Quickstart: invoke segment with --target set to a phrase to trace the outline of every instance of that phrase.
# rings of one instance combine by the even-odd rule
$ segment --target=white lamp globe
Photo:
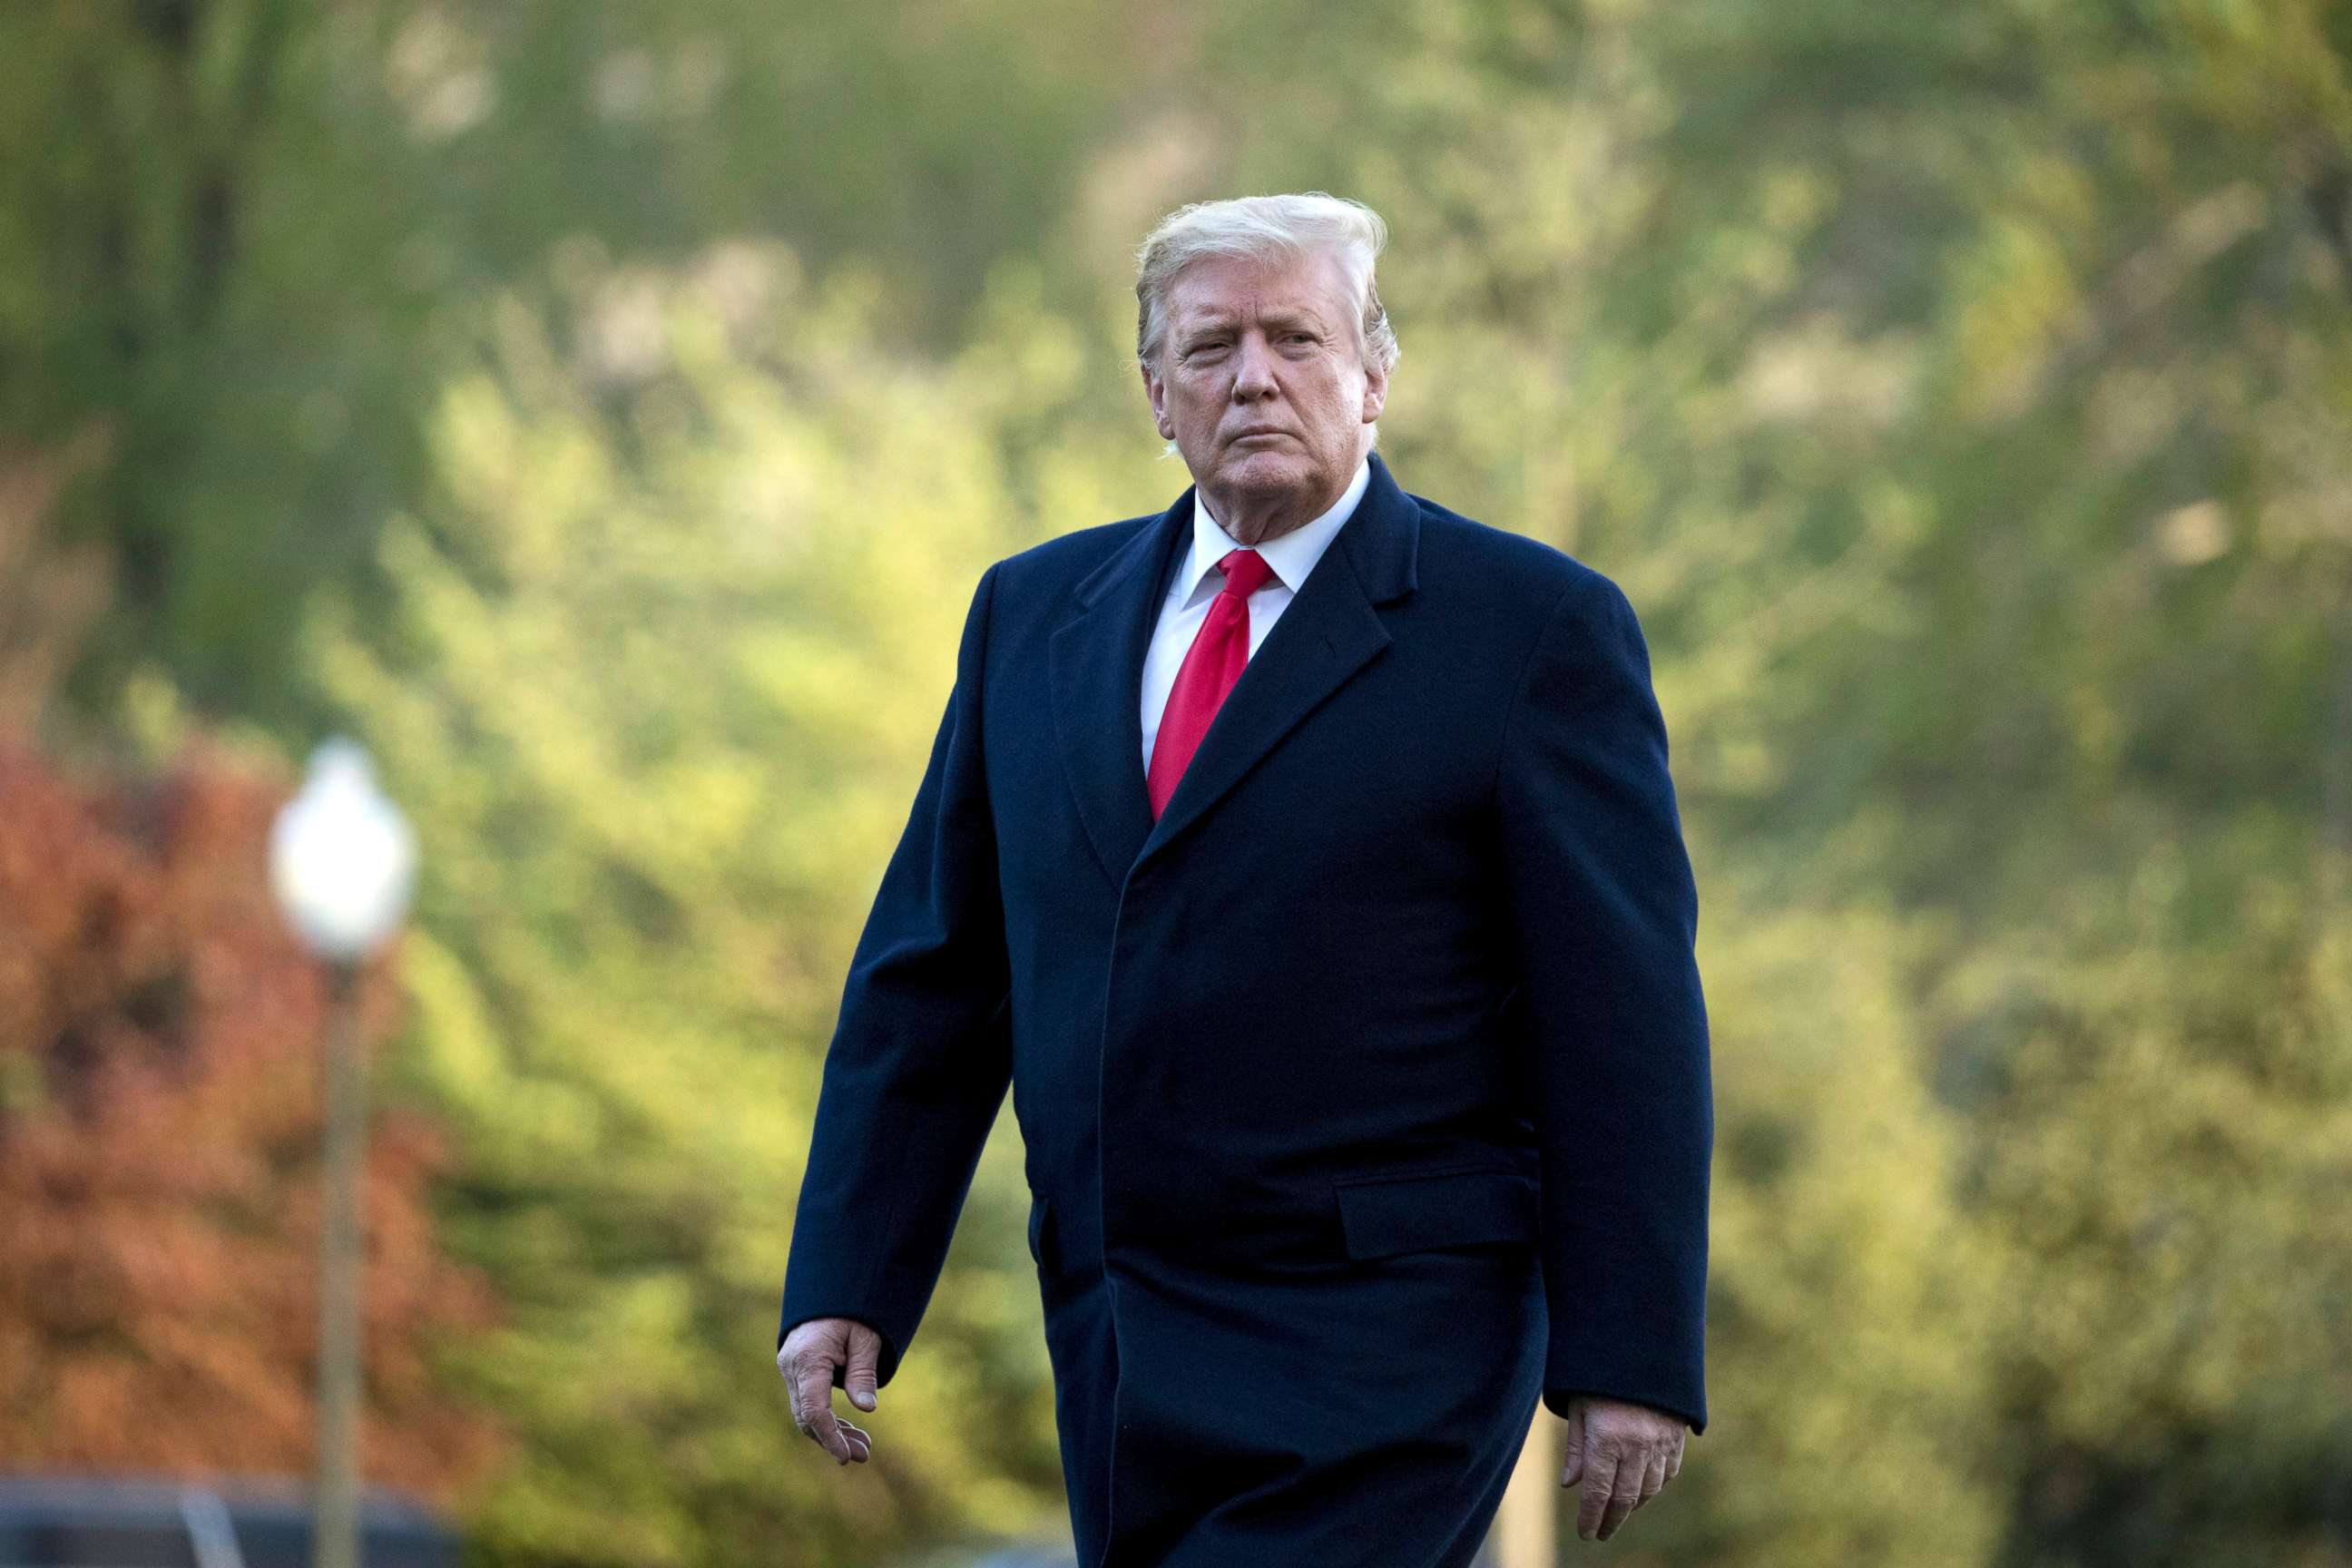
[[[310,756],[304,786],[274,820],[270,846],[270,879],[279,907],[297,934],[315,954],[336,963],[356,963],[378,948],[397,929],[406,911],[417,863],[415,835],[396,807],[378,790],[368,753],[355,742],[338,736],[320,744]]]

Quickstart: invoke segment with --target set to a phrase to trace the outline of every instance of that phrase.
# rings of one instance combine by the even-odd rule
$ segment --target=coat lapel
[[[1086,833],[1114,883],[1121,884],[1153,826],[1141,759],[1140,677],[1172,551],[1184,547],[1192,533],[1193,489],[1188,488],[1168,510],[1079,583],[1075,594],[1082,613],[1055,632],[1050,642],[1050,671],[1056,737]]]
[[[1173,552],[1190,547],[1194,491],[1191,489],[1077,586],[1081,614],[1053,635],[1050,658],[1056,728],[1066,766],[1088,837],[1114,881],[1122,884],[1134,868],[1186,830],[1231,789],[1302,720],[1381,652],[1391,638],[1376,608],[1414,589],[1419,512],[1374,453],[1366,492],[1230,691],[1157,824],[1150,816],[1141,754],[1140,686],[1143,664]]]

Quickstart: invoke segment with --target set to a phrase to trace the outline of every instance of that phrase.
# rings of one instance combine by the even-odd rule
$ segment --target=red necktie
[[[1247,597],[1272,576],[1272,567],[1254,550],[1239,549],[1227,552],[1218,563],[1224,575],[1223,586],[1212,603],[1178,673],[1156,734],[1147,784],[1153,818],[1158,820],[1223,700],[1240,677],[1249,656],[1250,622]]]

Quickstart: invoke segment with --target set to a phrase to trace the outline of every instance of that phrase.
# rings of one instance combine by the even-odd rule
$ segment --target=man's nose
[[[1245,402],[1269,395],[1276,390],[1276,384],[1271,373],[1272,358],[1270,348],[1254,336],[1244,338],[1238,347],[1233,395],[1236,400]]]

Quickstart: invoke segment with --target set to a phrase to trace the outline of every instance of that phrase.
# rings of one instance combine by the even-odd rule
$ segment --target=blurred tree
[[[1923,1052],[1907,983],[1916,935],[1883,910],[1772,907],[1717,884],[1705,973],[1714,1032],[1718,1154],[1711,1205],[1710,1430],[1692,1444],[1675,1499],[1643,1509],[1642,1547],[1678,1563],[1944,1564],[1985,1563],[2001,1525],[2004,1472],[1984,1439],[1995,1405],[1990,1368],[2000,1301],[1986,1283],[2003,1256],[1972,1223],[1958,1194],[1964,1131],[1933,1101],[1918,1068]]]
[[[283,0],[28,0],[0,10],[0,429],[47,449],[98,419],[112,433],[105,458],[67,494],[58,527],[73,545],[104,545],[115,592],[75,670],[78,709],[106,718],[144,670],[159,668],[198,710],[293,727],[316,717],[315,694],[287,660],[299,603],[321,584],[363,598],[386,585],[371,574],[375,531],[428,486],[423,426],[501,286],[541,275],[560,244],[595,237],[630,257],[676,260],[722,236],[783,237],[821,261],[862,256],[898,301],[874,326],[903,344],[955,342],[989,268],[1053,224],[1076,160],[1136,44],[1112,11],[1071,1],[863,9],[748,0],[701,6],[582,7],[569,0],[363,0],[326,7]]]
[[[61,777],[14,738],[0,750],[0,1464],[203,1474],[307,1471],[310,1463],[316,1310],[317,1054],[325,1009],[321,976],[279,921],[263,874],[262,847],[281,790],[214,748],[195,748],[151,786],[95,788]],[[371,1477],[448,1499],[496,1458],[496,1423],[449,1388],[434,1358],[446,1340],[488,1327],[495,1305],[478,1278],[444,1258],[423,1198],[447,1157],[432,1122],[404,1109],[378,1120],[369,1166],[366,1458]],[[364,993],[372,1035],[381,1035],[394,999],[379,973]]]
[[[58,682],[107,604],[111,564],[100,547],[62,548],[54,535],[53,520],[59,492],[78,473],[103,453],[103,430],[92,426],[56,451],[0,451],[0,733],[29,734],[41,718]]]

